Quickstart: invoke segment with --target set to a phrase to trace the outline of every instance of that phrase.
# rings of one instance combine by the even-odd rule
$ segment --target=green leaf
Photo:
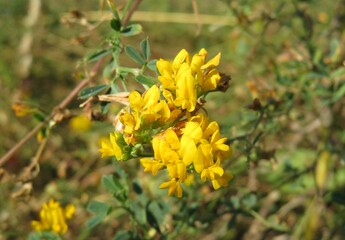
[[[114,61],[109,62],[104,68],[103,71],[103,77],[106,78],[110,79],[112,74],[114,73]]]
[[[120,31],[121,29],[121,25],[122,27],[121,21],[118,19],[113,19],[110,21],[110,25],[112,29],[116,31]]]
[[[99,50],[90,54],[90,55],[86,57],[86,61],[88,62],[92,62],[96,61],[105,56],[111,53],[112,49],[110,47],[109,49]]]
[[[115,198],[122,202],[126,201],[128,196],[128,191],[122,184],[119,180],[112,175],[107,175],[102,177],[102,184],[107,190],[113,194]]]
[[[154,228],[159,232],[160,232],[160,228],[159,223],[163,223],[165,215],[169,210],[169,205],[168,205],[162,201],[153,201],[149,203],[148,202],[146,209],[147,222]]]
[[[138,194],[142,194],[143,192],[142,188],[137,180],[133,180],[132,185],[134,192]]]
[[[337,90],[333,96],[332,100],[334,101],[332,102],[336,102],[345,96],[345,84],[344,84],[340,86]]]
[[[101,222],[110,212],[112,208],[108,205],[104,203],[96,201],[93,201],[88,204],[87,209],[90,212],[97,214],[88,220],[87,224],[88,228],[92,228]]]
[[[106,216],[107,215],[100,214],[98,215],[96,215],[91,218],[87,221],[87,227],[90,229],[94,227],[99,224],[99,223],[103,221],[103,220]]]
[[[33,115],[35,119],[36,119],[41,122],[44,122],[45,121],[45,117],[44,113],[40,112],[35,112]]]
[[[128,37],[129,36],[133,36],[138,34],[142,32],[142,26],[139,24],[134,24],[127,26],[121,30],[121,34],[124,36]]]
[[[242,202],[245,207],[250,209],[254,207],[257,203],[257,198],[255,194],[250,193],[250,194],[243,197]]]
[[[156,84],[157,81],[156,78],[151,77],[146,75],[139,74],[139,75],[135,77],[136,81],[137,81],[142,84],[147,86],[150,87]]]
[[[332,202],[342,205],[344,205],[345,207],[345,193],[341,192],[342,191],[338,191],[336,192],[332,192],[331,194],[331,198]]]
[[[80,91],[79,94],[79,98],[81,99],[85,99],[89,97],[93,96],[104,90],[109,88],[109,85],[107,85],[103,84],[105,85],[100,85],[92,87],[85,88]]]
[[[115,179],[113,175],[106,175],[102,177],[102,184],[107,190],[113,194],[122,190],[123,188],[122,184],[116,179]]]
[[[101,102],[100,105],[101,109],[101,113],[104,115],[105,115],[109,112],[110,106],[110,102]]]
[[[149,43],[148,38],[145,39],[140,42],[140,45],[141,51],[143,55],[146,60],[150,60],[149,59],[151,55],[151,52]]]
[[[141,65],[145,64],[145,61],[141,55],[134,47],[130,46],[126,46],[125,49],[126,54],[133,60],[137,63]]]
[[[340,77],[345,75],[345,69],[344,67],[340,67],[342,68],[339,68],[332,72],[330,76],[332,79],[335,78]]]
[[[157,60],[155,59],[153,60],[151,60],[151,61],[147,63],[147,67],[151,70],[157,73],[158,73],[158,70],[156,66]]]
[[[123,230],[120,230],[119,232],[118,230],[114,238],[112,239],[115,240],[131,240],[132,238],[132,234]]]
[[[108,4],[111,10],[114,17],[119,20],[120,18],[116,7],[114,3],[112,2],[114,1],[107,1]]]
[[[163,202],[152,201],[148,206],[149,211],[152,212],[153,215],[158,222],[162,223],[164,220],[165,215],[167,212],[167,206],[162,203]]]
[[[35,233],[30,233],[27,239],[28,240],[40,240],[41,238],[39,234],[40,233],[33,232]]]
[[[59,236],[56,234],[51,232],[45,231],[43,232],[38,232],[30,233],[30,234],[27,239],[28,240],[61,240],[60,236]]]
[[[145,225],[146,223],[146,215],[145,208],[138,203],[139,202],[133,201],[129,201],[129,207],[134,214],[135,214],[135,218],[140,224]]]
[[[90,213],[91,212],[98,214],[103,214],[107,215],[111,208],[110,206],[102,202],[96,201],[92,201],[88,204],[87,209]]]

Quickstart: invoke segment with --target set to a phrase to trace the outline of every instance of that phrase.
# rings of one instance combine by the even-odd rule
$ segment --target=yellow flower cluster
[[[40,211],[40,221],[32,221],[31,224],[34,230],[37,231],[51,231],[60,234],[67,232],[68,228],[66,221],[68,219],[72,218],[75,212],[75,208],[74,205],[70,204],[65,207],[65,210],[61,207],[59,202],[55,201],[51,198],[48,203],[44,203],[42,208]]]
[[[115,156],[117,160],[126,160],[132,158],[139,158],[145,172],[150,172],[154,175],[160,170],[167,169],[169,180],[161,184],[160,188],[167,188],[169,195],[182,196],[182,183],[187,182],[190,174],[199,174],[202,181],[210,180],[215,189],[225,186],[232,177],[230,173],[225,172],[222,166],[223,161],[231,155],[231,148],[226,143],[227,139],[220,136],[219,125],[214,121],[209,121],[208,117],[199,111],[203,103],[197,100],[211,91],[217,90],[222,77],[216,68],[219,64],[220,53],[210,60],[206,62],[207,52],[204,48],[191,57],[186,50],[181,50],[172,62],[161,59],[156,63],[160,74],[158,79],[161,83],[161,87],[153,86],[142,94],[136,91],[131,92],[129,96],[129,107],[125,108],[120,112],[115,132],[110,134],[110,141],[103,141],[101,149],[102,157]]]
[[[191,58],[186,50],[182,49],[172,62],[161,59],[157,62],[157,67],[161,75],[158,78],[162,85],[164,97],[170,102],[174,103],[177,106],[190,112],[194,111],[197,103],[197,98],[203,94],[216,89],[221,78],[217,69],[215,68],[219,65],[220,57],[220,53],[206,63],[207,52],[205,49],[201,49],[198,54],[196,54]]]
[[[154,175],[161,169],[166,168],[170,179],[160,185],[160,188],[168,188],[168,195],[174,194],[179,197],[183,196],[181,184],[187,179],[187,172],[195,172],[200,175],[202,181],[210,180],[215,190],[222,186],[226,186],[228,182],[232,177],[230,173],[225,173],[220,164],[230,155],[231,151],[229,146],[225,144],[227,138],[221,138],[219,132],[219,126],[215,121],[211,122],[200,112],[197,116],[193,116],[188,121],[184,122],[185,126],[177,131],[173,128],[169,128],[163,132],[153,137],[152,143],[154,152],[154,158],[141,158],[140,160],[145,172],[150,172]]]

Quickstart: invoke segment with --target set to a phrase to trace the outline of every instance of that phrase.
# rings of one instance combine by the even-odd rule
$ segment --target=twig
[[[124,18],[123,17],[122,25],[125,25],[123,26],[127,25],[127,24],[135,11],[138,7],[140,4],[142,0],[136,0],[131,7]]]
[[[68,104],[78,95],[79,91],[87,85],[91,81],[98,71],[103,61],[101,58],[95,65],[91,71],[90,76],[79,83],[70,93],[66,98],[61,101],[61,103],[56,106],[48,117],[44,121],[39,124],[33,129],[19,142],[8,151],[0,160],[0,167],[8,161],[16,151],[17,151],[30,139],[47,123],[57,115],[59,111],[67,107]],[[134,12],[138,7],[142,0],[136,0],[130,9],[127,13],[122,22],[123,25],[126,25],[129,21],[131,17]]]
[[[0,159],[0,167],[8,161],[13,155],[16,152],[29,140],[46,124],[58,114],[57,110],[61,110],[67,107],[68,104],[76,97],[80,90],[88,84],[93,78],[100,67],[102,62],[101,58],[95,65],[91,71],[89,78],[85,79],[78,84],[69,94],[66,98],[61,101],[61,103],[56,106],[51,113],[44,121],[40,123],[33,129],[14,146]]]
[[[195,19],[197,26],[196,35],[199,35],[201,31],[201,27],[200,18],[198,10],[198,6],[196,0],[193,0],[192,2],[195,18]]]
[[[262,110],[261,109],[260,114],[258,118],[255,123],[253,128],[252,131],[246,134],[231,138],[227,140],[227,144],[229,144],[233,142],[238,141],[244,140],[248,142],[249,142],[248,139],[251,135],[252,136],[258,127],[260,123],[263,119],[264,115],[264,111]]]

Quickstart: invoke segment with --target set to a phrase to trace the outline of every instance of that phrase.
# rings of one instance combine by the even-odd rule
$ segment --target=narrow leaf
[[[334,101],[332,102],[336,102],[345,96],[345,84],[342,85],[338,88],[333,96],[332,100]]]
[[[99,50],[95,52],[90,54],[90,55],[86,57],[86,61],[88,62],[92,62],[96,61],[105,56],[111,53],[112,49],[110,47],[109,49]]]
[[[143,55],[146,60],[150,60],[149,59],[151,55],[151,52],[149,42],[147,37],[145,40],[144,38],[144,40],[140,42],[140,45],[141,51]]]
[[[81,99],[85,99],[89,97],[93,96],[106,89],[110,87],[107,85],[97,85],[99,86],[90,87],[82,89],[79,93],[79,98]]]
[[[94,216],[87,221],[87,227],[90,229],[94,227],[99,224],[99,223],[103,221],[103,219],[107,216],[105,215],[98,215]]]
[[[98,214],[103,214],[107,215],[108,212],[111,207],[108,205],[102,202],[96,201],[92,201],[88,204],[87,209],[90,213],[91,212]]]
[[[149,87],[154,86],[152,85],[156,84],[157,80],[155,78],[148,76],[140,74],[134,78],[140,83]]]
[[[133,60],[137,63],[141,65],[142,65],[146,62],[145,61],[138,51],[134,48],[131,46],[126,46],[125,49],[126,54]]]
[[[109,191],[113,194],[118,192],[122,190],[123,188],[122,184],[116,179],[111,175],[106,175],[102,177],[102,185]]]

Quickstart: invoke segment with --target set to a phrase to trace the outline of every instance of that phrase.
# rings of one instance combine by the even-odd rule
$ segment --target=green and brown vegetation
[[[278,1],[249,0],[237,1],[176,0],[172,1],[136,0],[51,1],[33,0],[0,1],[0,239],[275,239],[342,239],[345,232],[345,31],[345,1],[298,0]],[[177,89],[188,88],[182,98],[160,78],[169,66],[163,64],[164,59],[173,60],[182,49],[188,50],[189,58],[204,54],[203,48],[207,49],[208,59],[196,70],[201,77],[212,71],[220,77],[207,85],[183,86],[176,82]],[[195,120],[200,113],[219,124],[220,133],[211,138],[227,138],[208,151],[214,158],[213,164],[223,163],[212,173],[202,173],[207,164],[188,158],[185,171],[176,170],[176,179],[184,180],[183,195],[175,182],[167,184],[167,169],[172,179],[168,164],[161,155],[172,150],[183,159],[187,152],[174,145],[189,143],[188,148],[196,157],[208,152],[201,145],[211,143],[200,120]],[[122,124],[131,125],[123,119],[123,111],[133,114],[152,114],[141,119],[149,131],[121,130],[119,135],[113,135],[113,144],[109,143],[109,135]],[[147,101],[156,97],[170,106],[150,111]],[[188,71],[188,81],[194,81],[193,68],[184,56],[183,64]],[[165,163],[153,171],[146,154]],[[168,133],[174,139],[156,153]],[[221,52],[220,62],[206,63]],[[180,111],[176,118],[167,117],[174,110]],[[170,90],[173,100],[163,90]],[[158,86],[145,97],[152,86]]]

